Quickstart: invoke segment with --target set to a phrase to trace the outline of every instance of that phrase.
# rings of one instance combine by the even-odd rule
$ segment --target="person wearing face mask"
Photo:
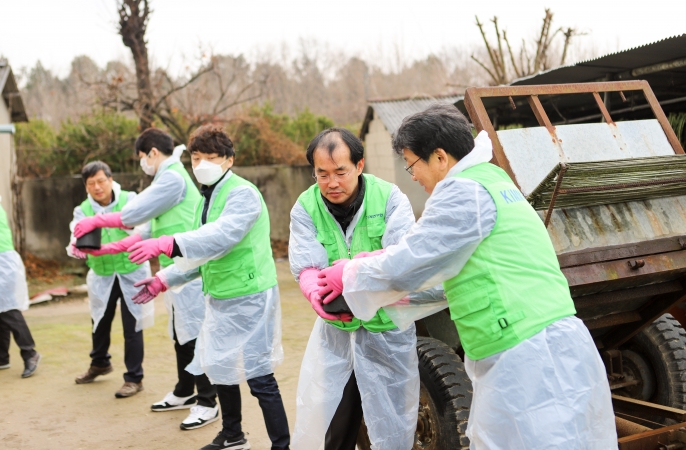
[[[319,294],[318,274],[337,260],[368,257],[399,241],[416,221],[408,198],[394,185],[368,174],[362,174],[364,166],[364,148],[362,142],[347,129],[332,128],[320,132],[310,143],[306,152],[316,183],[301,195],[291,211],[289,258],[291,270],[306,297],[319,317],[314,325],[302,363],[297,394],[297,417],[293,438],[294,448],[318,450],[324,443],[324,450],[354,450],[363,415],[373,449],[384,450],[409,450],[413,446],[419,399],[419,376],[414,322],[401,331],[384,309],[379,309],[374,316],[363,321],[347,313],[334,314],[325,312],[326,307]],[[430,292],[442,300],[443,294]]]
[[[21,356],[24,361],[24,370],[21,375],[23,379],[34,375],[42,356],[35,349],[35,343],[22,313],[29,308],[29,300],[25,269],[20,256],[14,249],[11,230],[4,210],[0,205],[0,370],[10,369],[10,359],[9,351],[10,337],[13,334],[15,342],[20,349]]]
[[[289,449],[290,438],[287,419],[278,386],[273,374],[274,370],[283,360],[281,341],[281,315],[275,263],[272,257],[268,211],[259,190],[253,185],[231,171],[235,154],[232,141],[220,127],[206,124],[192,134],[188,146],[196,179],[201,183],[201,199],[196,208],[194,230],[137,243],[129,249],[131,261],[141,262],[161,254],[175,258],[175,264],[162,270],[136,297],[136,302],[149,302],[162,288],[179,286],[194,279],[201,278],[206,300],[206,314],[196,345],[194,358],[187,370],[194,374],[205,373],[216,388],[222,415],[222,429],[211,443],[201,450],[242,449],[251,448],[241,428],[241,398],[239,384],[247,381],[251,394],[259,400],[273,450]]]
[[[140,159],[141,168],[146,174],[154,177],[151,185],[128,203],[121,211],[82,220],[75,229],[75,236],[79,237],[95,228],[97,220],[107,220],[122,228],[130,228],[150,221],[152,238],[167,236],[193,229],[193,221],[195,208],[201,197],[199,192],[180,160],[185,144],[174,148],[171,136],[163,131],[155,128],[148,128],[136,139],[134,151]],[[160,401],[153,404],[150,409],[157,412],[191,408],[189,416],[181,422],[180,427],[184,430],[197,429],[219,419],[216,399],[216,390],[204,373],[195,377],[184,369],[192,361],[196,342],[205,313],[204,298],[200,279],[191,282],[176,290],[165,290],[164,298],[169,316],[168,328],[170,337],[174,342],[178,378],[175,388]],[[96,255],[121,253],[128,248],[120,245],[109,244],[97,251],[85,251]],[[173,260],[165,255],[159,255],[160,266],[164,268],[173,264]],[[197,396],[193,393],[197,386]]]
[[[342,292],[354,314],[364,320],[374,316],[379,308],[395,302],[411,291],[443,282],[451,318],[455,324],[465,356],[465,367],[473,386],[473,396],[466,433],[472,449],[617,449],[617,438],[610,390],[604,365],[588,330],[576,314],[566,278],[561,271],[553,245],[541,219],[503,170],[489,162],[493,156],[491,142],[485,130],[473,139],[469,122],[453,105],[437,105],[404,119],[393,140],[393,149],[404,157],[408,172],[430,195],[422,216],[396,245],[389,246],[384,254],[342,263],[322,271],[320,295],[326,298]]]
[[[82,178],[89,197],[74,209],[73,221],[69,224],[72,234],[67,250],[68,256],[86,260],[90,269],[87,275],[88,297],[93,326],[92,339],[91,365],[87,371],[74,379],[77,384],[91,383],[98,377],[113,371],[109,352],[111,327],[119,299],[124,336],[124,360],[127,370],[124,374],[124,385],[114,394],[118,399],[133,396],[142,390],[144,344],[142,330],[154,325],[154,305],[138,305],[133,303],[133,297],[137,291],[135,284],[150,277],[149,263],[137,264],[129,261],[126,253],[115,254],[108,252],[108,248],[125,249],[149,235],[149,225],[145,224],[133,230],[120,230],[121,224],[108,213],[115,213],[117,217],[123,208],[136,197],[136,193],[124,191],[112,178],[112,172],[108,165],[100,161],[95,161],[85,165],[82,170]],[[87,254],[75,247],[76,235],[83,236],[77,230],[84,220],[93,223],[101,230],[102,250]]]

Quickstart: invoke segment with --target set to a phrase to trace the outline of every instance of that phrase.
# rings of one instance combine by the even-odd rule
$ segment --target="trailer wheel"
[[[420,386],[420,398],[417,428],[413,450],[468,449],[469,441],[465,434],[472,397],[472,386],[464,368],[464,364],[451,348],[442,342],[432,338],[418,337],[417,349],[419,360]]]
[[[686,332],[670,314],[665,314],[632,338],[623,349],[625,372],[639,379],[639,385],[632,390],[626,389],[624,395],[680,409],[686,408]]]

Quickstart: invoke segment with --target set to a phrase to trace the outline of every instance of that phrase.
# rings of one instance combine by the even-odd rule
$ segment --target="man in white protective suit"
[[[573,449],[603,449],[618,448],[609,386],[603,364],[588,330],[575,315],[575,310],[566,279],[560,269],[554,249],[542,221],[503,170],[490,163],[492,152],[490,140],[484,131],[473,140],[470,124],[453,105],[435,105],[425,111],[405,118],[393,140],[393,149],[404,157],[409,173],[431,194],[421,218],[397,244],[387,248],[384,254],[337,264],[322,271],[320,293],[326,300],[342,292],[353,314],[362,320],[370,319],[381,308],[396,302],[410,292],[443,282],[451,317],[455,323],[465,354],[465,368],[473,384],[473,397],[467,431],[471,449]],[[404,313],[411,315],[412,305]]]
[[[70,226],[72,233],[67,250],[68,256],[86,260],[90,269],[87,275],[88,296],[93,327],[92,338],[91,364],[87,371],[74,379],[77,384],[91,383],[99,376],[105,375],[113,371],[109,352],[111,327],[118,303],[120,304],[124,338],[124,360],[127,370],[124,374],[124,385],[115,393],[115,397],[122,398],[133,396],[142,390],[144,343],[142,330],[154,325],[154,305],[134,305],[132,298],[139,290],[133,285],[151,276],[148,262],[141,265],[128,261],[126,253],[115,254],[89,255],[75,247],[76,239],[73,233],[79,222],[88,217],[105,217],[108,213],[121,211],[125,205],[136,197],[136,193],[123,190],[117,182],[113,181],[110,167],[102,161],[95,161],[85,165],[82,170],[82,178],[89,197],[75,208]],[[112,244],[126,248],[149,234],[149,225],[145,225],[132,230],[123,230],[109,220],[101,220],[98,225],[101,231],[101,243],[103,247]]]
[[[21,376],[26,379],[34,374],[42,357],[35,349],[35,343],[21,311],[27,310],[29,306],[29,300],[25,269],[20,256],[14,249],[11,231],[4,209],[0,206],[0,370],[10,369],[10,361],[9,348],[11,335],[13,335],[15,342],[19,348],[21,356],[24,361],[24,370]]]
[[[148,128],[137,138],[134,151],[140,159],[142,169],[146,174],[154,177],[151,185],[126,204],[122,210],[81,220],[77,225],[74,233],[77,238],[91,231],[98,226],[98,222],[109,221],[120,228],[125,229],[150,222],[151,236],[157,238],[194,229],[195,208],[202,197],[180,160],[185,144],[174,148],[172,137],[163,131],[155,128]],[[196,342],[205,313],[205,306],[201,279],[196,279],[177,289],[164,291],[164,298],[169,317],[168,328],[170,337],[174,342],[177,372],[177,382],[175,388],[160,401],[153,404],[150,410],[158,412],[190,408],[190,414],[179,424],[182,430],[197,429],[217,420],[219,416],[215,388],[204,374],[195,376],[184,370],[193,359]],[[128,247],[115,242],[104,246],[98,251],[83,250],[90,254],[119,254],[143,238],[139,236],[128,243]],[[159,261],[162,268],[172,265],[174,260],[164,255],[159,255]],[[148,278],[145,282],[156,281]],[[193,393],[197,386],[197,396]]]
[[[273,450],[288,450],[290,442],[288,423],[279,389],[273,371],[284,360],[281,339],[281,312],[275,265],[271,251],[269,216],[265,203],[257,187],[232,172],[235,153],[232,141],[220,127],[205,124],[192,134],[188,146],[195,176],[200,183],[202,197],[196,206],[194,230],[139,242],[130,248],[132,261],[140,262],[162,254],[174,259],[175,263],[159,272],[137,296],[136,302],[148,302],[167,287],[174,288],[201,276],[206,303],[206,314],[197,340],[194,359],[186,370],[195,375],[205,373],[216,388],[222,416],[222,430],[203,450],[244,450],[251,447],[242,430],[242,402],[239,383],[247,382],[252,395],[258,399]]]
[[[408,450],[412,448],[416,426],[419,397],[419,377],[414,324],[401,331],[381,308],[363,321],[354,317],[343,309],[328,312],[319,295],[318,276],[320,271],[340,259],[358,258],[381,252],[390,245],[397,243],[415,222],[410,202],[397,186],[362,172],[364,165],[364,150],[362,142],[346,129],[333,128],[323,131],[310,142],[306,155],[314,171],[315,184],[301,195],[291,211],[289,250],[290,267],[303,293],[319,316],[316,320],[301,367],[297,396],[297,414],[293,440],[293,447],[300,450],[318,450],[324,442],[324,450],[354,450],[363,414],[373,449]]]

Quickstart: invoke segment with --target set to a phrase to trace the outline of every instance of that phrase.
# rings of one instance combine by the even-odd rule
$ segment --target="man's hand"
[[[353,259],[356,259],[370,257],[376,256],[382,254],[387,250],[384,249],[380,249],[375,251],[369,252],[361,252],[356,255],[355,255]]]
[[[174,239],[172,236],[161,236],[163,237],[150,239],[132,245],[127,251],[130,253],[129,260],[137,264],[141,264],[148,260],[161,254],[171,257],[173,251]]]
[[[121,221],[121,212],[114,212],[116,213],[98,214],[90,217],[86,217],[77,223],[74,229],[74,235],[77,239],[97,228],[126,228]]]
[[[319,288],[318,293],[324,304],[328,304],[337,297],[342,294],[343,290],[343,281],[342,283],[343,270],[345,266],[350,260],[346,259],[342,259],[334,262],[332,266],[322,270],[318,276],[319,280],[318,283]]]
[[[76,248],[74,242],[73,244],[72,242],[70,251],[73,256],[79,259],[87,259],[87,254],[81,250],[77,248]]]
[[[133,304],[144,304],[149,302],[162,292],[165,292],[168,288],[167,282],[161,274],[157,274],[156,276],[145,279],[134,284],[134,287],[139,287],[143,286],[143,289],[132,297]]]
[[[324,311],[322,300],[318,293],[319,288],[317,282],[320,271],[317,269],[312,268],[304,270],[300,275],[300,287],[303,294],[310,303],[312,307],[321,318],[332,321],[340,320],[346,322],[352,321],[353,316],[347,313],[341,314],[330,314]]]

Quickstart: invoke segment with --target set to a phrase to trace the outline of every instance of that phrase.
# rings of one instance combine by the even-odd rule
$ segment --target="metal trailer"
[[[578,314],[590,331],[606,367],[615,410],[620,449],[686,449],[686,331],[669,311],[685,317],[678,305],[686,301],[686,155],[647,82],[629,81],[579,84],[469,88],[464,102],[476,131],[487,130],[495,148],[493,162],[505,170],[544,220],[570,288]],[[462,363],[464,355],[454,323],[446,310],[417,322],[419,366],[422,387],[414,449],[466,449],[470,445],[465,434],[471,400],[471,385]],[[568,95],[594,96],[603,122],[552,126],[540,98],[558,98]],[[496,97],[507,97],[512,108],[525,107],[524,98],[537,118],[538,127],[495,130],[483,102]],[[642,95],[653,112],[655,119],[614,122],[600,95],[607,92],[619,93],[624,102]],[[359,448],[369,448],[364,433],[360,433]]]

